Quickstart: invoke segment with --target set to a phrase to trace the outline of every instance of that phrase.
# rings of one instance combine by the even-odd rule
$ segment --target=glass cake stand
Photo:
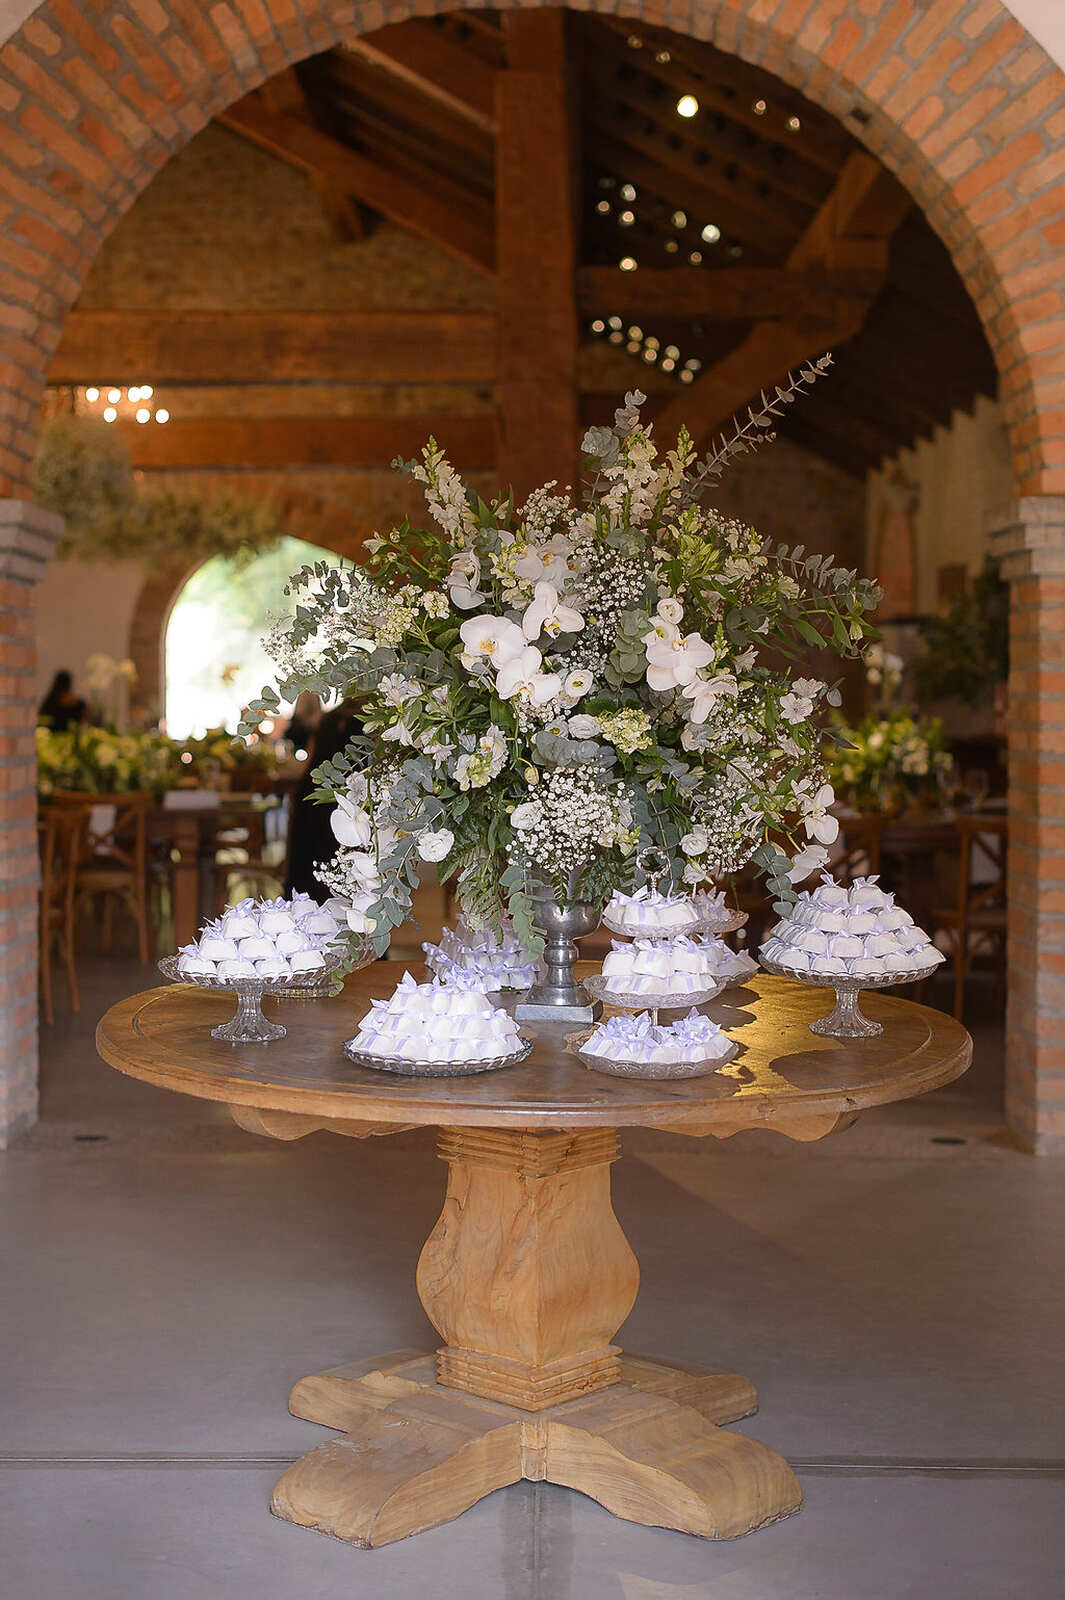
[[[615,1076],[659,1080],[676,1080],[708,1075],[735,1059],[740,1047],[738,1042],[732,1040],[726,1053],[712,1058],[698,1058],[681,1062],[639,1062],[608,1058],[586,1051],[583,1047],[597,1029],[587,1029],[570,1040],[583,1064],[592,1070]]]
[[[659,1010],[679,1010],[702,1005],[717,997],[727,985],[724,981],[682,994],[669,993],[656,995],[636,994],[612,988],[608,980],[601,973],[584,979],[587,992],[598,1000],[626,1011],[651,1013],[653,1022],[657,1026]]]
[[[930,976],[936,969],[936,962],[900,972],[885,973],[877,977],[859,977],[843,974],[814,974],[791,969],[770,958],[759,955],[759,963],[770,974],[787,978],[811,987],[834,989],[836,1003],[833,1012],[810,1023],[810,1030],[818,1035],[847,1039],[879,1037],[884,1031],[883,1025],[865,1016],[860,1007],[860,994],[866,990],[878,990],[911,983]]]
[[[233,994],[237,1000],[237,1010],[232,1019],[211,1029],[212,1038],[231,1044],[266,1043],[285,1037],[287,1031],[284,1026],[265,1017],[261,1005],[263,997],[284,998],[287,991],[321,985],[333,975],[343,963],[343,952],[325,953],[325,966],[313,972],[270,979],[259,976],[223,980],[217,976],[192,976],[179,971],[177,954],[158,961],[158,968],[168,980],[208,990]]]
[[[523,1035],[521,1048],[507,1055],[474,1060],[423,1062],[407,1058],[384,1056],[358,1050],[353,1039],[342,1043],[342,1051],[349,1060],[359,1066],[400,1075],[423,1077],[458,1077],[494,1071],[517,1064],[526,1059],[534,1047],[534,1040]]]
[[[728,912],[724,918],[714,919],[702,917],[694,931],[701,934],[724,937],[745,927],[749,919],[749,913],[741,910],[736,909]]]

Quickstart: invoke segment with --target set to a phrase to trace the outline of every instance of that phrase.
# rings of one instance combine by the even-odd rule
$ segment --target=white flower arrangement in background
[[[823,862],[835,828],[822,751],[821,718],[840,698],[835,686],[787,668],[809,646],[858,655],[879,590],[825,557],[785,547],[699,503],[728,456],[748,447],[819,367],[806,372],[719,451],[700,464],[685,433],[662,459],[639,415],[640,396],[628,396],[612,427],[589,430],[584,447],[596,470],[580,506],[548,483],[517,506],[508,494],[487,504],[468,493],[434,441],[404,470],[423,486],[435,529],[400,527],[368,541],[369,562],[359,569],[306,568],[290,582],[296,615],[267,640],[282,680],[249,709],[247,725],[304,689],[360,701],[365,725],[345,753],[318,769],[319,799],[336,801],[332,824],[341,848],[322,880],[352,902],[352,926],[385,950],[392,928],[408,918],[421,862],[437,863],[443,879],[453,878],[470,926],[498,925],[508,911],[520,938],[536,948],[529,888],[547,883],[557,895],[604,901],[616,887],[631,887],[637,851],[652,844],[665,852],[675,880],[696,886],[757,861],[779,900]]]

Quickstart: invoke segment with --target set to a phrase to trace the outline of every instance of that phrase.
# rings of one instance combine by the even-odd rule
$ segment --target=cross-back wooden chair
[[[116,901],[129,911],[137,932],[139,958],[142,964],[149,962],[150,930],[147,845],[147,814],[154,801],[150,791],[92,795],[58,795],[52,798],[55,804],[83,817],[83,831],[76,878],[75,897],[76,907],[86,898],[102,898],[102,930],[104,947],[110,950],[113,938],[113,914]]]
[[[78,1013],[80,1005],[75,959],[75,899],[77,870],[81,847],[82,817],[80,812],[49,806],[44,811],[38,823],[40,858],[39,914],[39,979],[42,1011],[45,1022],[50,1025],[54,1022],[54,999],[52,965],[53,952],[57,947],[65,972],[71,1009]]]
[[[831,863],[830,869],[839,883],[850,884],[857,877],[879,874],[880,869],[881,841],[884,825],[884,817],[874,812],[840,818],[839,854]]]
[[[1008,818],[960,814],[955,821],[959,854],[955,906],[933,910],[934,927],[946,929],[951,936],[954,974],[954,1017],[964,1020],[965,984],[976,956],[989,948],[995,960],[999,993],[1003,993],[1007,918],[1006,899],[1008,864]]]

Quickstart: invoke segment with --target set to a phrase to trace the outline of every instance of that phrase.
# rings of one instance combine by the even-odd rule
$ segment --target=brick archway
[[[838,117],[899,177],[948,247],[985,326],[1000,372],[1019,511],[1008,523],[1029,610],[1065,613],[1059,574],[1065,570],[1065,513],[1047,508],[1065,493],[1065,306],[1058,281],[1065,240],[1065,76],[998,0],[932,0],[923,10],[898,0],[681,0],[676,4],[592,1],[582,9],[606,9],[688,33],[773,72]],[[51,520],[25,505],[45,375],[65,316],[103,239],[159,168],[211,117],[286,66],[358,32],[447,8],[446,1],[230,0],[206,8],[191,0],[44,0],[0,51],[0,259],[6,287],[0,315],[0,492],[10,496],[0,526],[4,575],[26,599],[33,566],[56,533]],[[30,682],[19,660],[7,685],[9,724],[23,731],[8,758],[0,820],[5,836],[5,909],[31,913],[34,897],[34,770],[25,735],[31,723]],[[1012,1047],[1032,1065],[1015,1114],[1027,1138],[1065,1139],[1065,1091],[1053,1090],[1046,1110],[1035,1085],[1044,1044],[1062,1025],[1042,1026],[1040,1007],[1065,1004],[1037,990],[1017,999]],[[11,1001],[0,1045],[0,1137],[33,1117],[32,1023],[17,1019]],[[1018,671],[1014,739],[1025,815],[1045,849],[1049,824],[1039,811],[1039,772],[1025,781],[1019,759],[1041,760],[1043,721],[1023,697],[1039,695],[1035,658]],[[1030,841],[1016,909],[1016,938],[1032,941],[1030,922],[1042,929],[1039,872]],[[25,603],[2,608],[4,653],[25,648]],[[1058,1083],[1065,1069],[1047,1056],[1046,1073]],[[1054,845],[1065,846],[1065,820],[1055,820]],[[0,958],[14,945],[14,933],[0,934]],[[1052,537],[1063,549],[1047,566],[1046,548]]]

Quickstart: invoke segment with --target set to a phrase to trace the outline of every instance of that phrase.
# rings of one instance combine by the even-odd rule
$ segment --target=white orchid
[[[489,615],[466,619],[459,631],[463,646],[463,665],[469,667],[482,660],[496,667],[514,658],[525,648],[526,642],[520,627],[510,620]]]
[[[359,893],[367,893],[378,890],[380,886],[380,878],[376,856],[365,851],[355,850],[346,858],[346,866],[351,879],[357,883]]]
[[[815,839],[821,844],[825,845],[833,843],[839,835],[839,821],[828,813],[828,808],[834,803],[835,797],[832,785],[825,783],[812,795],[801,796],[804,814],[802,819],[808,839]]]
[[[554,639],[561,633],[570,634],[580,631],[584,626],[584,619],[580,612],[562,602],[557,589],[551,582],[542,581],[536,583],[532,602],[525,612],[522,621],[522,630],[527,640],[536,641],[544,632]]]
[[[671,640],[661,640],[648,646],[646,679],[650,688],[661,692],[680,687],[691,682],[702,669],[714,662],[716,651],[697,632]]]
[[[809,844],[797,853],[793,859],[788,874],[789,879],[794,885],[802,882],[813,873],[826,865],[829,860],[828,851],[818,844]]]
[[[680,630],[675,623],[664,618],[658,617],[652,619],[651,627],[649,631],[641,637],[641,642],[649,648],[662,644],[671,644],[677,642],[681,637]]]
[[[547,581],[560,586],[565,580],[569,571],[569,563],[572,552],[569,542],[561,535],[554,535],[547,543],[530,545],[514,562],[514,571],[517,577],[536,583]]]
[[[353,897],[345,915],[349,928],[356,933],[372,933],[376,926],[376,920],[368,916],[368,912],[375,902],[375,895],[361,891]]]
[[[359,807],[349,795],[342,794],[337,796],[337,805],[330,818],[332,832],[340,845],[359,850],[368,849],[372,839],[372,820],[368,813]]]
[[[456,555],[452,560],[446,583],[452,603],[463,610],[471,610],[483,603],[486,597],[479,589],[481,574],[481,566],[478,558],[472,551]]]
[[[451,852],[455,842],[455,836],[451,830],[445,828],[435,831],[428,831],[421,834],[417,842],[417,849],[420,859],[427,862],[439,862]]]
[[[698,724],[704,723],[722,696],[736,697],[739,691],[737,681],[731,674],[719,673],[708,678],[701,675],[684,685],[681,694],[692,702],[689,714],[691,722]]]
[[[563,680],[556,674],[544,674],[541,670],[543,659],[541,652],[534,646],[527,646],[516,655],[507,659],[498,670],[496,685],[497,691],[502,699],[511,699],[519,696],[530,699],[534,705],[545,705],[561,691]]]

